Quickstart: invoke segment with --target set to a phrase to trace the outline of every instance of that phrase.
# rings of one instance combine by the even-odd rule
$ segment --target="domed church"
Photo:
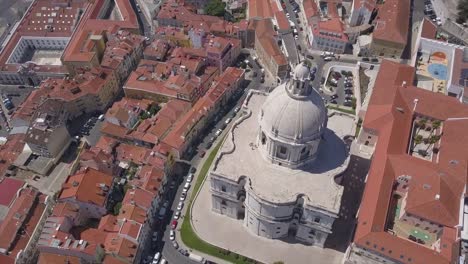
[[[344,143],[333,131],[327,128],[327,110],[321,96],[311,85],[309,66],[300,63],[295,68],[289,80],[275,88],[269,95],[258,91],[251,91],[244,103],[241,115],[227,135],[217,156],[210,172],[210,184],[212,200],[212,211],[226,216],[243,220],[244,227],[255,235],[273,239],[289,238],[308,244],[323,247],[328,235],[332,233],[332,226],[339,213],[343,188],[335,182],[335,178],[344,172],[349,160],[348,153]]]

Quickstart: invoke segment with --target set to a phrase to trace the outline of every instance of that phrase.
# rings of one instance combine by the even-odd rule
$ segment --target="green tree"
[[[458,11],[456,22],[462,24],[466,22],[468,18],[468,0],[460,0],[458,3],[457,7]]]
[[[422,135],[418,135],[414,138],[413,143],[413,149],[418,145],[422,143],[423,141],[423,137]]]
[[[418,122],[417,120],[417,124],[418,128],[417,133],[422,129],[424,129],[427,123],[427,119],[423,118],[421,118]]]
[[[113,209],[113,213],[114,215],[118,215],[122,206],[122,204],[123,203],[119,202],[117,203],[116,203]]]
[[[225,12],[225,8],[226,4],[220,0],[210,0],[210,1],[206,7],[205,9],[205,13],[208,15],[223,17]]]
[[[284,264],[284,262],[282,261],[276,261],[272,264]]]

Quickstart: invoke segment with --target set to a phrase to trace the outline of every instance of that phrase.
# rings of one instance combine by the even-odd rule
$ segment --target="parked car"
[[[334,58],[330,57],[326,57],[325,56],[324,61],[330,61]]]
[[[361,59],[363,60],[361,61],[368,62],[369,62],[369,58],[365,57]]]
[[[231,118],[227,118],[224,123],[227,125],[228,124],[233,120]]]
[[[180,211],[176,211],[174,214],[173,219],[178,220],[180,218],[181,212]]]
[[[185,202],[181,201],[178,203],[177,210],[180,211],[181,211],[184,205],[184,203]]]
[[[176,240],[175,239],[175,231],[174,230],[170,230],[170,235],[169,239],[172,241]]]
[[[339,97],[338,96],[337,94],[332,94],[334,95],[330,96],[331,99],[335,99]]]
[[[193,179],[193,174],[189,174],[186,180],[187,183],[190,183]]]
[[[236,113],[239,112],[240,108],[239,106],[238,106],[234,108],[234,112]]]
[[[349,89],[344,91],[346,95],[347,94],[353,94],[353,93],[352,89]]]
[[[379,61],[377,58],[373,58],[372,57],[371,62],[376,63],[380,62]]]
[[[176,229],[177,225],[178,225],[178,221],[177,220],[173,220],[171,223],[171,227],[173,230]]]
[[[203,158],[205,155],[207,153],[203,150],[202,149],[199,153],[199,157]]]
[[[178,243],[175,241],[173,241],[172,244],[175,249],[178,249],[179,247]]]
[[[160,259],[161,255],[161,253],[160,252],[156,252],[153,259],[153,263],[158,263]]]
[[[182,192],[184,193],[181,193],[181,195],[179,199],[181,200],[179,201],[185,201],[186,197],[186,193]]]

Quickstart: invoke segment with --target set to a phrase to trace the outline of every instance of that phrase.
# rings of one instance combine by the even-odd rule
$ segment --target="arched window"
[[[262,145],[265,145],[266,143],[266,137],[264,133],[262,131],[261,133],[261,141]]]
[[[277,150],[276,156],[281,159],[286,159],[287,157],[287,153],[288,151],[286,147],[284,146],[279,146],[278,145]]]

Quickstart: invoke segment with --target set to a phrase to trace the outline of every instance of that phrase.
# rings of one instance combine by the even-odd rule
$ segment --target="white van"
[[[98,120],[103,121],[104,119],[104,114],[101,114],[98,118]]]
[[[168,262],[164,259],[165,258],[161,259],[160,264],[165,264]]]

